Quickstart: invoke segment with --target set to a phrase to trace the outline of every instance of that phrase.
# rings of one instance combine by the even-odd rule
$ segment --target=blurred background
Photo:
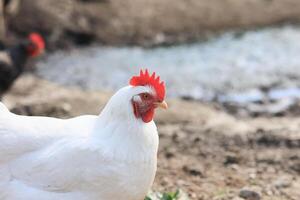
[[[161,139],[158,174],[152,190],[160,192],[181,190],[183,194],[181,198],[212,200],[246,199],[251,200],[267,199],[278,200],[300,200],[300,121],[299,117],[300,109],[300,0],[163,0],[38,0],[3,0],[0,20],[1,36],[4,50],[12,47],[25,40],[30,32],[39,32],[46,41],[46,50],[43,55],[29,60],[16,81],[3,96],[3,101],[16,113],[28,115],[45,115],[65,118],[86,113],[98,114],[114,91],[128,84],[129,77],[138,73],[140,68],[147,68],[158,73],[166,83],[170,108],[168,112],[158,113],[157,120]]]

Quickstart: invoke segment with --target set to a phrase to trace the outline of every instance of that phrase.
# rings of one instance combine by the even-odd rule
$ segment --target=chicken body
[[[16,78],[24,71],[24,67],[28,57],[26,53],[26,45],[24,44],[20,44],[10,49],[0,51],[0,97],[10,88]]]
[[[109,101],[99,116],[82,116],[66,120],[46,117],[35,117],[21,116],[10,113],[2,103],[0,107],[0,200],[104,200],[143,200],[153,182],[156,170],[158,139],[157,129],[154,122],[144,123],[134,117],[130,103],[131,96],[148,89],[143,87],[132,87],[128,86],[118,91]]]
[[[0,55],[0,99],[3,94],[9,89],[17,78],[24,72],[26,63],[28,58],[40,55],[43,51],[45,46],[43,38],[39,34],[33,33],[29,35],[29,38],[10,48],[6,48],[3,46],[1,46]]]

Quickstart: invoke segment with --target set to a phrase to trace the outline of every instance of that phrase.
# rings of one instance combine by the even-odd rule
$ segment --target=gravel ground
[[[179,188],[187,193],[191,199],[202,200],[240,200],[244,199],[285,200],[299,200],[300,176],[300,158],[299,154],[300,142],[299,132],[300,128],[300,119],[289,115],[278,117],[240,118],[226,113],[218,105],[175,99],[169,99],[170,109],[166,112],[159,112],[156,119],[160,135],[160,143],[158,169],[153,191],[174,191]],[[37,78],[31,75],[27,75],[18,80],[11,92],[4,97],[4,102],[15,112],[30,115],[42,115],[62,117],[69,117],[89,113],[99,113],[111,93],[89,91],[85,92],[77,88],[66,88]]]

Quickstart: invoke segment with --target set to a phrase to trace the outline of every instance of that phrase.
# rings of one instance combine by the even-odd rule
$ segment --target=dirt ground
[[[216,32],[221,32],[226,30],[252,28],[283,23],[299,23],[300,19],[300,0],[202,0],[131,0],[63,0],[22,0],[18,10],[15,14],[7,17],[9,29],[14,33],[22,35],[32,31],[38,31],[44,34],[47,38],[48,46],[57,46],[65,49],[69,41],[81,44],[85,44],[94,41],[109,45],[137,45],[148,46],[186,42],[202,39]]]
[[[186,192],[193,200],[240,200],[245,199],[254,200],[258,199],[269,200],[299,200],[300,196],[300,137],[299,133],[300,127],[300,119],[295,116],[240,118],[226,113],[217,105],[177,99],[168,99],[170,109],[166,112],[158,112],[156,119],[160,135],[160,144],[158,170],[153,189],[157,191],[173,191],[180,189]],[[62,117],[68,117],[89,113],[98,114],[112,93],[91,91],[85,92],[75,88],[64,88],[40,79],[29,74],[19,79],[10,93],[4,97],[4,102],[16,113],[32,115],[42,115]]]

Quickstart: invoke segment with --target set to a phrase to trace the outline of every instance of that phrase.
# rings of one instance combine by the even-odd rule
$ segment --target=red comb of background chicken
[[[28,37],[29,40],[36,46],[35,48],[31,47],[28,50],[28,51],[31,56],[36,56],[42,53],[45,48],[45,42],[42,36],[38,33],[31,33]]]
[[[150,86],[154,88],[158,97],[160,101],[163,101],[165,97],[165,87],[164,82],[160,82],[160,78],[158,75],[157,78],[154,71],[150,77],[148,70],[146,69],[144,73],[143,70],[140,70],[140,75],[138,76],[133,76],[130,80],[130,85],[135,86],[146,86],[146,85]]]

